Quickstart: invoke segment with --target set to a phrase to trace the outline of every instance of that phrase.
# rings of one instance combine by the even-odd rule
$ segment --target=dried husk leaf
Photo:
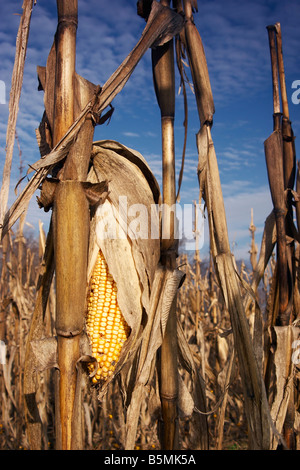
[[[118,302],[122,313],[131,330],[130,336],[123,348],[114,374],[119,372],[123,364],[133,357],[141,341],[144,325],[150,310],[150,297],[155,271],[160,257],[159,218],[156,204],[160,199],[159,187],[147,163],[139,153],[114,141],[101,141],[94,144],[92,156],[93,165],[87,180],[93,184],[104,179],[108,180],[108,196],[104,203],[99,205],[91,219],[91,234],[88,273],[88,279],[93,268],[98,251],[102,250],[110,271],[118,287]],[[158,236],[151,239],[151,232],[141,233],[136,230],[135,223],[137,219],[140,224],[140,229],[146,228],[151,229],[151,224]],[[105,392],[112,376],[105,384],[101,390],[101,394]],[[139,210],[138,214],[135,209]]]
[[[109,192],[108,199],[111,203],[119,228],[127,233],[132,245],[134,262],[143,287],[143,305],[147,310],[149,303],[151,285],[159,257],[160,222],[158,216],[157,206],[160,202],[160,188],[147,163],[140,153],[128,148],[117,142],[105,140],[94,143],[92,158],[94,170],[99,181],[105,179],[109,181]],[[138,232],[136,222],[140,223],[141,232]]]
[[[57,337],[44,337],[40,339],[32,340],[29,345],[32,353],[32,357],[33,365],[34,372],[42,372],[48,369],[53,368],[59,369],[57,353]],[[95,359],[90,355],[89,343],[89,339],[85,333],[81,335],[80,342],[80,357],[78,362],[91,362]]]
[[[160,200],[160,189],[158,184],[147,162],[140,152],[134,149],[130,148],[126,146],[121,143],[114,140],[100,140],[93,143],[93,147],[92,158],[99,153],[109,150],[116,153],[132,163],[140,169],[148,183],[150,187],[153,194],[154,202],[159,204]]]
[[[188,343],[179,320],[177,323],[178,347],[179,363],[184,370],[190,375],[191,381],[191,390],[189,393],[194,403],[194,412],[191,416],[191,435],[193,435],[193,441],[192,448],[195,449],[207,450],[209,445],[208,425],[206,415],[207,410],[204,378],[200,375],[199,370],[195,363],[191,349]],[[191,403],[189,406],[189,412],[191,409]]]
[[[201,126],[207,121],[211,122],[215,111],[214,104],[209,76],[205,54],[202,40],[197,28],[190,17],[185,24],[185,46],[191,69],[198,110]]]
[[[117,296],[120,309],[125,319],[132,331],[131,335],[135,336],[138,332],[141,323],[143,310],[142,299],[142,294],[140,284],[141,281],[135,266],[131,243],[125,235],[121,235],[114,239],[106,236],[103,232],[103,226],[106,221],[112,221],[111,230],[112,237],[116,219],[114,215],[115,211],[110,201],[107,199],[104,204],[100,205],[95,214],[96,232],[96,245],[94,249],[94,256],[101,249],[109,267],[109,270],[118,286],[118,292]],[[123,228],[117,225],[121,232]]]
[[[199,198],[205,197],[205,183],[207,175],[207,166],[208,144],[208,138],[205,126],[201,128],[196,137],[197,142],[198,154],[198,165],[197,170],[199,185]]]

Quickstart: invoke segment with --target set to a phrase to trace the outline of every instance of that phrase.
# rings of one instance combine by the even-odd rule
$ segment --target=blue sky
[[[292,104],[292,83],[300,78],[299,56],[300,34],[300,2],[296,0],[285,1],[277,0],[242,2],[234,0],[198,0],[198,12],[194,17],[203,41],[216,109],[212,133],[217,155],[225,204],[230,242],[235,256],[247,260],[250,242],[249,229],[251,207],[254,212],[254,222],[257,228],[257,243],[260,243],[264,222],[272,208],[266,169],[263,143],[272,131],[272,92],[269,48],[266,25],[281,22],[287,90],[289,98],[290,115],[296,137],[300,134],[300,105]],[[136,44],[146,23],[136,13],[136,0],[79,0],[79,21],[77,37],[76,69],[79,74],[96,84],[103,85]],[[113,139],[139,151],[147,160],[157,179],[161,183],[160,117],[153,88],[150,51],[148,51],[136,68],[129,81],[112,103],[115,111],[109,125],[98,126],[95,131],[95,139]],[[45,65],[56,28],[56,1],[38,0],[32,15],[29,42],[17,128],[22,154],[24,176],[28,165],[34,163],[39,157],[35,134],[43,112],[43,93],[37,90],[36,66]],[[0,1],[1,14],[0,41],[0,79],[6,84],[6,104],[0,104],[0,160],[1,176],[5,155],[5,142],[9,93],[15,50],[15,40],[23,1]],[[194,97],[188,88],[189,111],[186,161],[181,196],[181,204],[190,204],[198,198],[196,134],[199,130],[199,121]],[[180,93],[176,98],[175,136],[177,173],[180,169],[183,138],[183,97]],[[47,228],[49,215],[39,210],[34,197],[26,219],[36,230],[41,219]],[[11,179],[10,205],[15,197],[13,189],[20,175],[18,149],[16,144]],[[207,227],[204,234],[203,258],[207,255],[208,241]],[[180,82],[177,75],[177,90]],[[296,152],[299,143],[296,138]]]

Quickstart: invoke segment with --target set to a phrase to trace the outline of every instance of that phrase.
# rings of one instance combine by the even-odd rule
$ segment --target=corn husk
[[[92,156],[93,167],[88,176],[89,182],[95,183],[106,177],[109,182],[109,190],[108,195],[104,203],[98,206],[91,220],[91,229],[88,278],[92,270],[98,251],[101,249],[107,262],[109,270],[118,286],[118,302],[122,313],[131,330],[130,337],[123,348],[115,373],[118,373],[122,365],[134,352],[141,340],[143,314],[149,315],[151,289],[155,272],[160,256],[160,223],[157,205],[160,199],[158,185],[148,165],[141,154],[114,141],[100,141],[94,143]],[[136,213],[130,213],[133,207],[142,208],[138,221],[144,238],[138,238],[135,229]],[[158,237],[151,239],[151,227]],[[145,234],[144,227],[149,228]]]
[[[128,207],[137,202],[149,208],[152,204],[151,218],[152,228],[160,235],[161,220],[154,210],[161,201],[158,184],[153,176],[147,163],[137,151],[128,148],[117,142],[105,140],[94,143],[92,157],[94,163],[88,178],[92,184],[106,176],[109,182],[109,191],[105,202],[99,206],[92,217],[88,274],[90,274],[97,253],[100,247],[105,257],[110,271],[118,285],[118,301],[120,309],[131,329],[131,334],[124,346],[113,376],[98,390],[98,398],[102,401],[113,378],[118,376],[126,407],[124,447],[129,450],[134,448],[141,407],[146,392],[151,397],[149,405],[155,408],[159,402],[159,394],[152,382],[156,369],[157,353],[163,341],[170,312],[175,301],[177,292],[184,278],[184,272],[160,264],[160,237],[146,240],[136,238],[130,228],[131,220],[126,219],[126,214],[119,205],[119,195],[127,197]],[[186,357],[184,367],[191,376],[193,385],[191,394],[186,388],[178,371],[178,380],[179,388],[178,405],[181,416],[192,416],[195,408],[206,412],[204,383],[195,366],[187,343],[177,324],[179,339],[179,357],[178,368],[182,357]],[[193,418],[196,424],[202,426],[202,431],[196,440],[196,448],[207,448],[208,443],[206,420],[203,414]],[[111,235],[117,227],[119,238],[104,237],[103,228],[104,221],[111,229]],[[125,227],[129,228],[126,238],[122,236]],[[149,225],[150,220],[143,220]]]

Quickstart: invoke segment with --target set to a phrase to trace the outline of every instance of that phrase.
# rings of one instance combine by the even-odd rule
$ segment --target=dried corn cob
[[[92,380],[95,383],[107,380],[113,373],[120,356],[121,350],[130,333],[130,328],[127,324],[119,308],[117,300],[117,286],[112,276],[109,272],[106,261],[100,249],[91,278],[88,300],[88,310],[86,322],[87,332],[90,338],[93,356],[97,360],[97,364],[93,363],[89,365],[90,372],[93,372],[97,366],[97,371]]]

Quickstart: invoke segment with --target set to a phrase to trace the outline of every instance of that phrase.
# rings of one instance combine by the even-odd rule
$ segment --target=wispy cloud
[[[122,133],[124,136],[136,138],[140,137],[140,135],[138,133],[126,131],[123,131]]]

